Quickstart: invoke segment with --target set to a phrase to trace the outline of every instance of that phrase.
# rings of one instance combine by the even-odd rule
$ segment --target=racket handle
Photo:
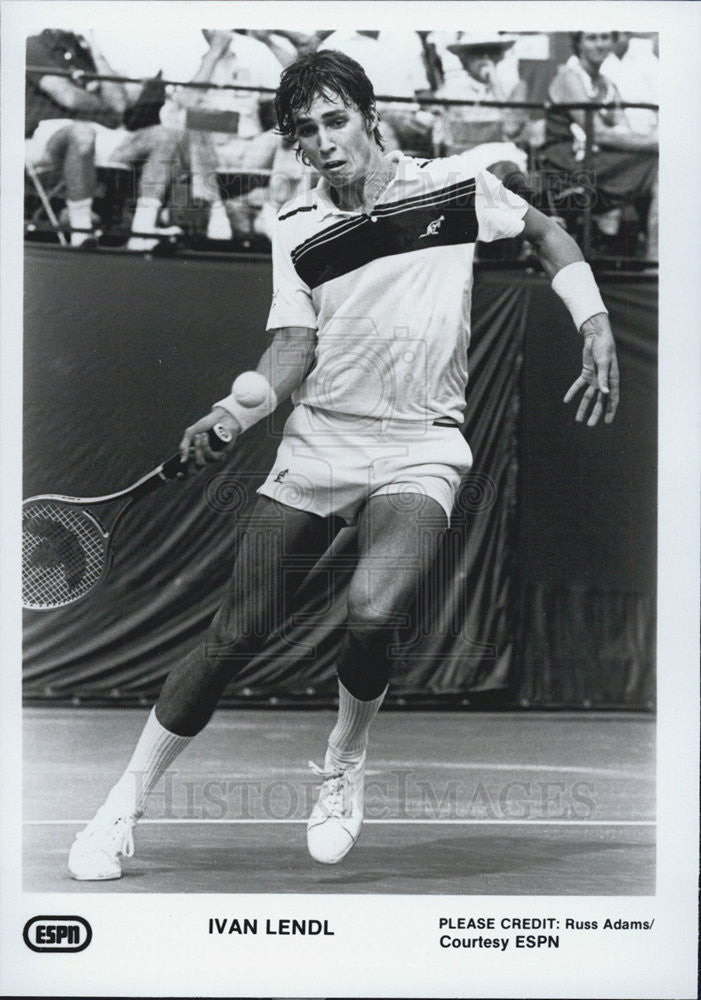
[[[163,463],[160,474],[163,479],[168,479],[181,478],[186,475],[189,463],[181,461],[179,454],[176,454]],[[213,451],[221,451],[227,444],[231,442],[233,436],[229,430],[221,423],[217,423],[209,430],[208,435],[210,447]]]
[[[208,431],[209,443],[213,451],[221,451],[225,446],[231,442],[233,435],[223,424],[217,423]]]

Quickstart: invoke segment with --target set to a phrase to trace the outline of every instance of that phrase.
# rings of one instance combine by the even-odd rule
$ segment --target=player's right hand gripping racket
[[[82,498],[57,495],[40,495],[23,500],[22,519],[22,595],[24,608],[35,610],[51,610],[71,604],[85,597],[102,582],[111,564],[112,544],[116,528],[129,507],[137,500],[149,494],[170,480],[184,478],[188,466],[177,453],[130,486],[110,495]],[[223,425],[217,424],[209,433],[212,450],[220,450],[231,441],[232,435]]]

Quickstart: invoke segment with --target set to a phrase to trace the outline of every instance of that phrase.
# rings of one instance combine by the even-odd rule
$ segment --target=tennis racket
[[[77,602],[93,591],[104,579],[111,564],[112,546],[115,530],[126,512],[137,500],[148,495],[168,481],[184,478],[189,464],[181,462],[179,454],[175,454],[152,471],[125,489],[105,496],[81,498],[57,495],[40,495],[23,500],[22,517],[22,596],[24,608],[34,610],[52,610]],[[212,450],[221,450],[233,437],[222,424],[217,424],[208,432]]]

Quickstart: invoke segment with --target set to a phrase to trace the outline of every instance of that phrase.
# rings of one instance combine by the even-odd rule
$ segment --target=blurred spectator
[[[601,66],[601,73],[615,85],[624,102],[659,104],[659,61],[653,53],[651,40],[632,37],[630,32],[613,31],[611,35],[612,39],[612,50],[606,57]],[[632,131],[642,135],[649,135],[655,132],[658,124],[658,115],[656,111],[640,108],[625,108],[624,113]]]
[[[464,71],[461,61],[456,54],[449,49],[462,36],[464,32],[432,31],[427,36],[427,40],[433,47],[440,69],[440,78],[432,89],[436,91],[444,84],[451,89],[455,77],[461,78]]]
[[[519,63],[522,59],[530,63],[536,62],[547,62],[550,58],[550,35],[542,32],[522,32],[506,34],[499,32],[496,39],[512,42],[508,47],[502,47],[495,54],[494,81],[499,93],[511,94],[520,82],[521,74]],[[433,47],[442,67],[444,81],[451,90],[456,79],[461,80],[464,72],[462,62],[454,52],[449,49],[462,39],[473,37],[464,32],[433,31],[428,34],[428,41]]]
[[[633,132],[624,113],[618,109],[596,111],[593,117],[594,132],[589,183],[595,185],[597,201],[594,217],[600,231],[607,236],[615,236],[620,228],[623,206],[635,201],[642,220],[647,216],[648,256],[656,257],[658,146],[656,129],[645,135]],[[614,84],[601,73],[602,64],[612,50],[611,32],[595,33],[579,32],[572,35],[574,53],[560,70],[550,86],[549,95],[552,101],[563,103],[596,102],[606,103],[620,101],[620,95]],[[585,145],[585,114],[583,110],[552,108],[548,111],[546,143],[543,152],[545,163],[557,168],[567,184],[582,174]]]
[[[438,155],[451,155],[462,153],[475,169],[488,168],[502,179],[523,174],[527,167],[527,155],[512,140],[519,137],[525,119],[520,111],[496,107],[458,106],[444,109],[435,125],[433,136],[435,150]],[[444,99],[474,101],[522,101],[525,93],[519,80],[508,92],[503,89],[496,71],[496,66],[508,49],[514,45],[514,40],[495,33],[464,33],[454,42],[447,45],[447,51],[459,59],[460,71],[449,65],[443,86],[437,90],[436,96]]]
[[[430,92],[433,93],[443,84],[445,78],[442,59],[437,47],[433,41],[430,32],[424,31],[417,31],[416,34],[420,41],[422,53],[422,59]]]
[[[381,97],[397,97],[412,98],[429,96],[431,91],[424,59],[424,48],[419,33],[407,31],[391,32],[368,31],[336,32],[325,38],[318,49],[338,50],[353,58],[362,66],[373,84],[375,94]],[[430,138],[434,119],[430,113],[421,109],[419,103],[380,101],[376,103],[381,116],[381,133],[386,151],[400,148],[406,152],[430,154]]]
[[[315,51],[326,37],[333,33],[329,31],[318,31],[310,33],[305,33],[279,29],[265,30],[247,29],[240,32],[265,43],[284,68],[297,57],[311,51]]]
[[[117,75],[100,51],[95,41],[65,30],[47,29],[40,34],[28,37],[26,45],[26,113],[25,117],[26,157],[38,175],[49,173],[65,184],[66,204],[73,246],[94,245],[92,204],[96,182],[96,166],[128,169],[139,161],[143,163],[137,205],[131,232],[151,235],[130,237],[128,249],[152,250],[160,236],[172,234],[173,230],[158,228],[156,221],[170,178],[170,166],[174,153],[173,140],[160,125],[128,131],[122,124],[129,107],[129,97],[123,83],[107,80],[85,80],[85,73],[99,73],[109,77]],[[52,75],[52,68],[68,71],[70,75]]]
[[[184,21],[171,17],[167,20],[167,40],[154,39],[154,33],[143,20],[135,20],[134,16],[117,19],[100,16],[98,26],[89,32],[110,65],[118,68],[120,74],[133,81],[124,84],[130,103],[138,93],[142,79],[155,76],[161,70],[163,79],[180,83],[190,79],[207,47],[204,38]],[[85,33],[84,23],[85,19],[84,13],[64,5],[61,21],[64,28],[80,35]]]
[[[263,134],[256,144],[256,166],[271,168],[270,182],[267,187],[256,187],[249,191],[244,200],[245,207],[249,211],[252,230],[272,240],[275,217],[280,207],[303,190],[315,186],[319,179],[316,171],[304,164],[297,155],[295,144],[279,136],[275,128]],[[279,29],[273,30],[256,30],[248,29],[244,33],[265,44],[284,67],[306,52],[314,51],[333,32],[327,31],[304,33]]]
[[[204,35],[209,47],[190,83],[196,84],[211,83],[216,87],[208,88],[181,86],[175,89],[161,111],[161,120],[167,127],[183,134],[192,174],[192,193],[194,198],[205,201],[209,207],[208,237],[212,239],[232,239],[232,228],[249,233],[251,222],[246,196],[251,187],[260,182],[260,171],[267,177],[279,141],[269,131],[273,125],[272,94],[231,88],[232,84],[240,83],[245,87],[276,88],[283,65],[262,41],[234,31],[204,29]],[[228,175],[230,183],[226,188],[219,178]]]

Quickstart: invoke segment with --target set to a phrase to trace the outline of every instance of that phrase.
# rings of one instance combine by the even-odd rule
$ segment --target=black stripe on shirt
[[[349,218],[347,217],[330,225],[322,230],[309,237],[291,251],[292,262],[296,262],[297,258],[303,254],[309,249],[319,244],[326,243],[330,239],[341,235],[347,231],[353,229],[362,224],[366,217],[362,215],[356,215]]]
[[[278,216],[278,221],[284,221],[288,219],[301,212],[307,212],[315,210],[317,207],[316,203],[308,206],[301,206],[286,213]]]
[[[445,202],[454,202],[458,205],[474,203],[475,183],[474,177],[449,187],[433,190],[408,198],[376,205],[371,214],[375,217],[383,217],[412,208],[439,206]],[[307,238],[292,251],[292,260],[296,263],[299,257],[312,247],[322,243],[327,243],[330,236],[339,234],[346,229],[354,228],[366,219],[367,215],[358,214],[350,218],[346,218]]]
[[[294,258],[294,266],[301,279],[312,289],[328,281],[349,273],[375,260],[390,256],[452,245],[464,245],[476,242],[478,226],[473,197],[471,204],[459,205],[453,200],[447,200],[438,205],[404,210],[383,216],[377,216],[375,223],[368,217],[362,217],[356,226],[311,247],[306,248]]]
[[[399,210],[403,207],[416,206],[428,200],[455,198],[461,196],[468,197],[475,194],[476,186],[475,178],[469,178],[445,187],[438,187],[423,191],[419,194],[392,202],[384,202],[377,205],[375,210],[378,212]]]

